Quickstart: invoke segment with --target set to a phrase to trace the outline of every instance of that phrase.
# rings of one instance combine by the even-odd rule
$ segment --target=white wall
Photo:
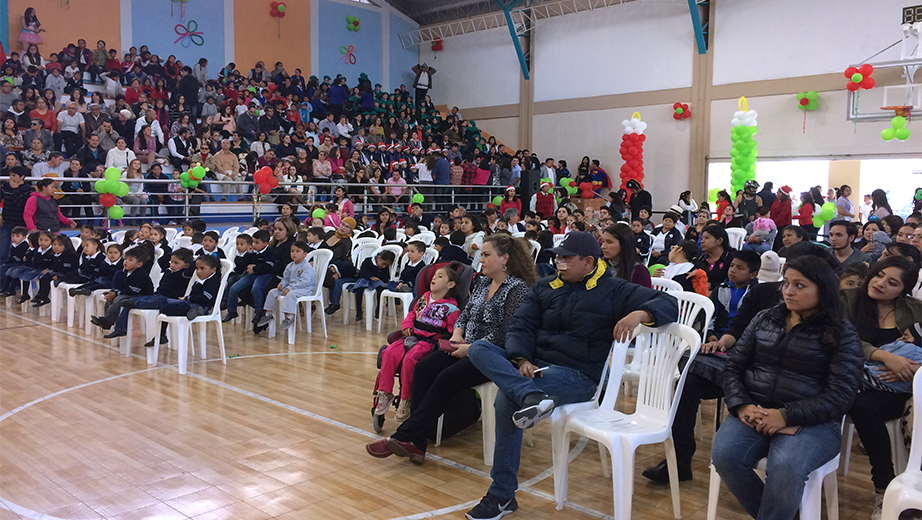
[[[486,119],[480,119],[476,120],[478,128],[487,134],[496,137],[498,141],[504,144],[510,153],[520,149],[520,144],[519,117],[510,117],[508,118]]]
[[[695,38],[687,6],[636,2],[554,18],[536,26],[535,46],[533,65],[536,101],[587,97],[631,92],[688,87],[692,85],[692,59],[695,52]]]
[[[901,38],[900,19],[902,7],[916,4],[901,0],[733,0],[716,3],[714,43],[714,84],[723,84],[838,72],[843,72],[849,65],[861,62]],[[874,60],[899,59],[899,45]]]
[[[795,94],[748,98],[749,108],[759,112],[758,123],[759,131],[755,137],[758,144],[759,157],[767,158],[782,157],[832,157],[841,158],[912,153],[919,156],[922,139],[922,125],[916,117],[909,124],[912,135],[905,143],[897,140],[886,142],[880,138],[880,131],[890,126],[887,122],[869,123],[860,123],[856,126],[846,120],[845,107],[846,90],[819,93],[819,109],[806,113],[806,132],[804,132],[804,113],[798,109]],[[737,100],[714,100],[711,105],[711,127],[709,159],[729,158],[731,121],[737,108]],[[865,102],[866,95],[862,94],[861,102]]]
[[[600,160],[602,166],[609,174],[615,187],[620,187],[620,168],[623,163],[620,153],[622,130],[621,121],[629,118],[635,110],[639,111],[643,120],[648,122],[644,147],[644,159],[645,185],[652,194],[654,209],[665,209],[676,202],[678,194],[689,187],[688,166],[690,147],[690,126],[688,121],[680,122],[672,118],[673,110],[672,105],[659,105],[638,108],[535,115],[533,149],[542,160],[547,157],[566,160],[571,173],[575,176],[581,159],[584,155]]]
[[[519,100],[519,78],[521,74],[519,64],[509,32],[504,28],[468,34],[444,40],[443,51],[437,52],[435,60],[429,45],[421,46],[420,57],[437,70],[433,78],[432,100],[437,105],[445,104],[462,108],[517,104]]]

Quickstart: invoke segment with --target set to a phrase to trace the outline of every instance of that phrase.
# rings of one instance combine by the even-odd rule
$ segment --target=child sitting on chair
[[[362,302],[365,289],[376,290],[386,288],[389,281],[390,267],[397,258],[393,251],[385,250],[380,252],[373,258],[369,258],[364,261],[360,267],[358,275],[358,280],[354,282],[350,290],[355,294],[356,302],[356,321],[361,321],[363,318],[363,309]]]
[[[53,256],[51,266],[43,271],[39,278],[39,289],[37,294],[33,299],[33,307],[39,307],[51,303],[50,297],[51,283],[65,279],[65,274],[75,270],[78,268],[79,257],[75,251],[71,239],[63,235],[56,235],[52,241],[52,246]]]
[[[106,249],[106,257],[100,265],[98,271],[98,276],[78,287],[70,288],[68,294],[72,297],[79,295],[90,295],[94,290],[101,289],[111,289],[113,286],[114,274],[122,269],[122,250],[120,245],[112,243]]]
[[[374,417],[377,425],[394,400],[393,389],[396,370],[400,365],[400,402],[395,419],[399,422],[406,420],[410,413],[410,393],[414,368],[417,362],[437,347],[439,340],[451,335],[460,313],[457,302],[457,288],[461,275],[452,267],[455,263],[437,269],[430,283],[430,290],[418,298],[411,307],[408,314],[402,323],[402,337],[393,342],[383,350],[381,368],[375,382]]]
[[[281,311],[283,315],[283,319],[278,328],[282,332],[294,324],[298,309],[298,298],[314,295],[316,288],[316,274],[314,268],[306,259],[307,255],[312,249],[306,242],[298,241],[291,246],[290,254],[292,262],[287,265],[281,281],[277,287],[269,291],[264,306],[265,316],[257,323],[257,327],[264,327],[273,321],[277,297],[282,296]]]

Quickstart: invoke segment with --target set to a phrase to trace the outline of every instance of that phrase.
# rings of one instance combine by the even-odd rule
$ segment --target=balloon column
[[[835,215],[836,206],[834,202],[826,202],[821,207],[821,211],[818,213],[814,213],[813,218],[813,225],[819,228],[823,227],[825,223],[833,219]]]
[[[590,199],[595,197],[594,187],[593,183],[589,182],[584,182],[579,184],[579,189],[581,193],[581,198],[586,199]]]
[[[743,188],[746,181],[755,179],[757,144],[753,137],[757,131],[757,123],[756,119],[758,115],[755,110],[749,110],[745,97],[741,97],[738,103],[739,110],[735,114],[731,124],[731,133],[732,147],[730,152],[731,160],[731,196]]]
[[[94,185],[95,191],[100,194],[100,204],[108,209],[108,218],[118,220],[124,216],[124,209],[117,205],[117,197],[125,197],[129,192],[129,187],[127,183],[121,182],[121,171],[117,168],[111,167],[105,170],[104,179],[97,180]]]
[[[910,130],[906,127],[907,119],[901,116],[896,116],[891,121],[891,128],[884,129],[881,133],[881,138],[886,141],[890,141],[895,138],[901,141],[907,140],[911,135]]]
[[[255,172],[254,177],[254,182],[257,186],[258,190],[261,194],[268,194],[271,190],[279,185],[278,178],[274,175],[273,171],[270,167],[266,166]]]
[[[643,133],[646,128],[647,124],[641,121],[640,113],[634,112],[631,119],[622,121],[623,130],[622,141],[620,152],[624,163],[621,168],[620,176],[622,181],[621,188],[626,190],[626,185],[629,180],[636,180],[641,183],[644,177],[643,162],[643,144],[646,138]]]

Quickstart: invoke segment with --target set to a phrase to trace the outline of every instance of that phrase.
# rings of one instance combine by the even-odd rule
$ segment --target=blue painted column
[[[8,0],[0,0],[0,42],[2,42],[4,50],[8,53],[10,52],[9,37],[9,11]]]
[[[529,79],[529,71],[519,38],[516,33],[513,21],[511,16],[511,12],[522,0],[494,0],[496,4],[500,6],[503,10],[506,21],[517,55],[525,81]]]

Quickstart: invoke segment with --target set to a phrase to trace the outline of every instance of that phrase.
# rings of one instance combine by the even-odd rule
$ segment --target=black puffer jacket
[[[742,406],[749,404],[781,409],[788,425],[813,425],[840,419],[849,409],[857,393],[864,358],[859,337],[850,322],[844,321],[836,345],[821,344],[822,328],[820,322],[822,317],[818,315],[786,332],[787,310],[783,303],[759,313],[747,328],[735,346],[723,374],[723,387],[728,408],[735,413]]]
[[[648,311],[652,316],[656,327],[676,321],[678,317],[678,303],[672,296],[613,277],[603,262],[599,262],[599,267],[582,281],[574,284],[563,282],[555,277],[547,277],[538,281],[529,289],[522,304],[512,317],[507,331],[505,348],[508,359],[522,357],[534,363],[540,361],[576,369],[598,383],[613,340],[613,330],[616,323],[631,312],[638,310]]]

